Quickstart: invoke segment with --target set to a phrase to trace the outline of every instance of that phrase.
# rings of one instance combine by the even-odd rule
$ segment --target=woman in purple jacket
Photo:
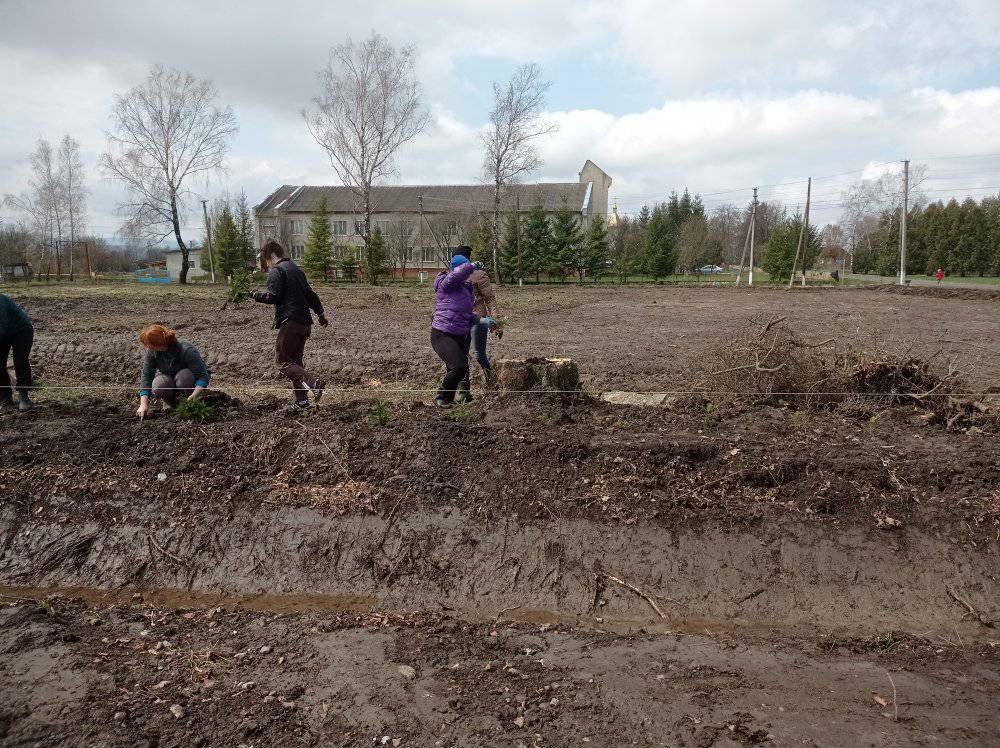
[[[490,317],[480,317],[472,311],[475,303],[474,291],[470,281],[471,276],[476,267],[462,254],[458,254],[451,261],[450,270],[439,273],[435,280],[436,303],[431,332],[431,345],[436,354],[444,361],[447,371],[435,401],[439,407],[448,408],[454,404],[457,388],[468,372],[468,355],[470,344],[470,327],[475,324],[493,325]]]

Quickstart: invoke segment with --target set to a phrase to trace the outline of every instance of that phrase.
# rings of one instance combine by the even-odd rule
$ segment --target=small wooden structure
[[[33,276],[33,268],[31,264],[27,262],[16,262],[14,263],[0,264],[0,280],[6,281],[15,280],[31,280]]]

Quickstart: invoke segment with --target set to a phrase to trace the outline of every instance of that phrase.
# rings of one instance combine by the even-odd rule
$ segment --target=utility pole
[[[752,287],[753,283],[754,258],[755,240],[755,223],[756,209],[758,201],[758,187],[753,188],[753,200],[751,216],[749,258],[749,263],[748,286]]]
[[[213,255],[210,223],[207,211],[207,200],[202,200],[207,236],[207,245],[209,257],[211,284],[216,284],[215,268]]]
[[[498,249],[502,230],[500,224],[500,215],[498,210],[495,215],[496,220],[493,226],[492,248],[493,256],[493,273],[498,284],[502,284],[502,279],[500,275],[498,261]]]
[[[800,232],[795,256],[787,288],[790,290],[793,284],[795,271],[800,255],[803,257],[803,264],[802,275],[803,287],[805,284],[805,272],[804,268],[805,260],[805,254],[802,254],[803,243],[804,239],[808,241],[809,216],[811,193],[811,176],[807,182],[807,196],[803,222],[800,227]]]
[[[909,160],[903,160],[903,197],[901,209],[900,226],[900,285],[906,285],[906,264],[907,240],[908,188]]]
[[[423,195],[418,195],[418,240],[420,255],[420,276],[421,278],[424,271],[424,255],[423,232]]]

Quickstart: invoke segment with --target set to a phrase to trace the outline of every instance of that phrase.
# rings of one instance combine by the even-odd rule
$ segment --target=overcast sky
[[[428,133],[404,148],[398,160],[400,183],[471,183],[479,179],[480,153],[476,134],[488,119],[492,80],[504,80],[519,63],[537,61],[552,82],[548,115],[560,128],[541,145],[545,162],[535,179],[571,181],[588,157],[612,175],[619,208],[628,212],[686,186],[704,194],[707,205],[747,199],[751,185],[790,184],[762,189],[762,197],[781,197],[793,208],[804,199],[804,177],[821,177],[814,186],[820,221],[836,220],[838,193],[847,180],[895,167],[881,162],[1000,153],[1000,3],[995,0],[886,0],[877,4],[852,0],[716,0],[626,0],[618,3],[569,0],[482,2],[463,0],[437,2],[309,0],[198,2],[184,0],[0,0],[0,194],[26,189],[29,153],[40,136],[56,141],[67,131],[81,142],[91,190],[90,225],[94,233],[111,236],[119,225],[114,208],[122,192],[96,171],[114,95],[140,82],[154,62],[215,80],[222,102],[233,105],[240,126],[224,176],[196,188],[206,196],[243,188],[254,203],[279,185],[335,183],[324,152],[310,139],[299,113],[316,92],[315,72],[325,63],[331,43],[377,31],[397,44],[415,43],[420,51],[418,71],[434,121]],[[1000,190],[1000,156],[931,160],[926,190],[932,198]]]

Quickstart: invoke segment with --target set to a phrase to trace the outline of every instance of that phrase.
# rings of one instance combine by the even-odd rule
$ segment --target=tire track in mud
[[[742,627],[858,633],[884,629],[918,632],[962,630],[963,637],[980,638],[991,633],[956,606],[947,589],[958,588],[979,609],[994,615],[990,601],[1000,597],[1000,588],[974,550],[958,548],[917,531],[875,541],[858,531],[830,531],[785,525],[768,532],[739,532],[711,527],[676,533],[638,525],[613,529],[585,520],[525,524],[515,521],[487,525],[457,512],[417,512],[393,521],[369,514],[330,518],[310,509],[278,509],[168,530],[130,522],[109,527],[33,524],[29,530],[3,519],[0,583],[12,587],[173,590],[230,597],[262,596],[291,602],[303,595],[335,601],[365,599],[377,607],[400,610],[437,610],[445,607],[473,620],[488,620],[504,609],[510,618],[663,629],[691,626],[737,630]],[[624,580],[643,594],[599,581],[606,572]],[[650,596],[668,613],[661,622],[647,604]]]

